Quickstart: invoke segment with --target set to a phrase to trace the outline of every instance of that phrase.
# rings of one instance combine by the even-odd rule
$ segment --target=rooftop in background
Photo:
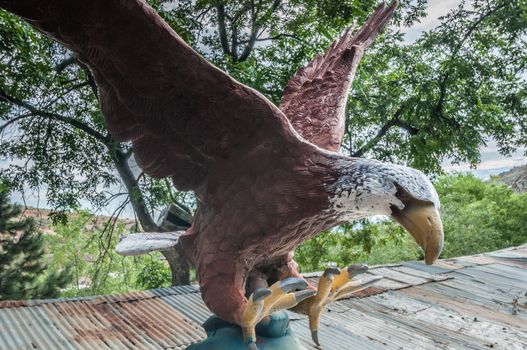
[[[432,266],[417,262],[372,267],[370,273],[385,276],[375,287],[371,287],[352,298],[332,304],[323,317],[320,339],[325,349],[448,349],[527,349],[527,244],[519,247],[479,255],[443,260]],[[200,298],[198,288],[194,286],[182,286],[114,296],[100,296],[91,298],[0,302],[0,350],[45,349],[182,349],[206,336],[200,325],[211,315]],[[310,340],[306,317],[290,313],[292,328],[309,349],[315,349]],[[316,283],[319,274],[305,276]]]

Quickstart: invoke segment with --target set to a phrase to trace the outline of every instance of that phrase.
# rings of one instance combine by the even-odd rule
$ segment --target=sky
[[[422,32],[429,30],[435,27],[440,23],[439,18],[445,15],[452,9],[456,8],[461,2],[461,0],[429,0],[427,10],[427,16],[421,19],[419,23],[414,24],[411,28],[405,28],[401,31],[405,33],[405,38],[408,43],[410,43],[414,41],[420,36]]]
[[[519,150],[510,157],[505,157],[499,154],[495,141],[489,140],[487,147],[483,148],[481,152],[481,162],[476,169],[471,169],[470,164],[461,164],[453,165],[447,158],[443,163],[444,169],[448,171],[471,171],[477,176],[483,179],[488,179],[490,175],[498,174],[515,166],[526,164],[526,159],[523,154],[525,150]],[[458,6],[462,0],[429,0],[427,11],[428,15],[419,22],[410,28],[401,28],[405,34],[405,38],[408,43],[415,41],[423,32],[433,28],[439,23],[439,17],[448,13],[448,11]],[[25,198],[25,203],[29,206],[46,207],[46,201],[43,194],[27,193]],[[23,199],[20,194],[14,193],[12,197],[13,202],[23,203]],[[133,217],[133,209],[127,208],[123,213],[124,216]],[[109,215],[115,208],[110,207],[98,214]],[[0,168],[4,164],[0,161]],[[119,202],[113,205],[118,206]]]

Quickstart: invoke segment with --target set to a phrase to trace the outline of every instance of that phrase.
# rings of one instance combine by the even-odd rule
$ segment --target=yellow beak
[[[425,255],[425,262],[429,265],[434,263],[439,256],[442,250],[444,238],[443,233],[443,225],[438,211],[432,203],[417,201],[412,201],[406,205],[404,209],[400,210],[396,208],[392,210],[392,215],[414,238],[424,251]]]

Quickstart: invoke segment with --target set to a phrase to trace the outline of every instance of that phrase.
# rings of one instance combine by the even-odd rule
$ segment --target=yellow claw
[[[269,313],[270,314],[277,311],[289,309],[295,306],[300,302],[306,299],[311,297],[316,294],[316,290],[304,290],[293,293],[289,293],[285,295],[273,305]]]
[[[356,276],[365,272],[368,270],[368,266],[361,264],[354,264],[340,270],[340,274],[336,277],[332,287],[332,292],[334,292],[338,289],[343,287],[349,282]]]
[[[241,326],[244,339],[246,345],[249,350],[258,350],[256,343],[256,334],[255,327],[262,319],[277,311],[290,308],[296,305],[301,301],[312,296],[316,292],[309,290],[303,290],[296,292],[289,293],[297,289],[304,289],[308,286],[305,280],[297,278],[288,278],[277,282],[268,288],[259,288],[255,290],[248,300],[242,318],[242,322]]]
[[[316,294],[311,298],[302,303],[296,310],[307,313],[309,317],[309,325],[313,341],[317,346],[319,345],[318,332],[320,324],[321,315],[324,309],[325,305],[348,296],[352,293],[368,287],[382,278],[382,276],[376,276],[366,281],[358,280],[353,280],[354,277],[367,271],[368,266],[356,264],[340,270],[333,268],[327,268],[320,278]]]

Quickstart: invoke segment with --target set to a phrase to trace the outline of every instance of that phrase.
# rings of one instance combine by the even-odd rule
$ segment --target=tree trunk
[[[172,280],[172,286],[185,285],[190,284],[190,268],[189,264],[187,260],[182,253],[176,247],[173,250],[161,252],[166,259],[169,265],[171,270]]]
[[[130,168],[127,157],[121,151],[116,151],[113,156],[115,166],[128,192],[132,206],[137,216],[142,227],[145,232],[163,232],[171,231],[157,225],[148,211],[145,205],[145,201],[141,192],[137,181]],[[190,283],[190,266],[184,255],[176,249],[162,252],[166,259],[170,267],[172,276],[172,286],[181,285],[186,285]]]

